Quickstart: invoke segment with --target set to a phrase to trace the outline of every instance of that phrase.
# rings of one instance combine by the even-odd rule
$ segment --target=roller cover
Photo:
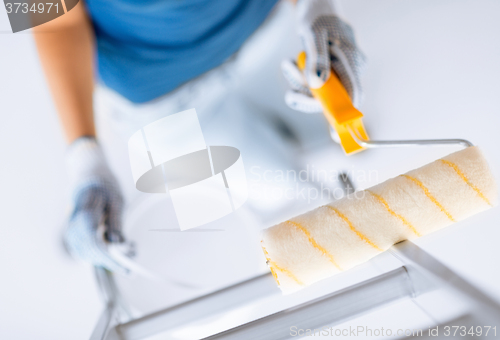
[[[400,241],[417,238],[447,226],[493,206],[497,204],[497,189],[494,179],[486,161],[477,147],[469,147],[422,167],[386,181],[369,189],[357,192],[333,203],[321,207],[264,230],[261,244],[269,266],[279,286],[284,293],[289,293],[367,261]]]

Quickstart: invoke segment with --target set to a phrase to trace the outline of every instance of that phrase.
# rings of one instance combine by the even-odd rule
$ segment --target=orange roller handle
[[[369,139],[366,133],[362,120],[363,114],[353,106],[351,99],[349,95],[332,69],[329,77],[323,85],[319,88],[310,88],[312,94],[322,105],[324,114],[328,122],[336,131],[339,135],[342,146],[346,154],[351,154],[365,149],[354,140],[349,132],[348,127],[349,127],[364,139]],[[306,56],[305,52],[301,52],[297,59],[297,66],[302,70],[305,68]]]

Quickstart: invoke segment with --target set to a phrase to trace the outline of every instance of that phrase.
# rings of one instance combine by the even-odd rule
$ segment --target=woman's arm
[[[71,143],[66,152],[66,165],[68,172],[68,177],[73,199],[73,209],[63,236],[66,247],[73,256],[97,266],[113,271],[127,272],[125,268],[115,261],[99,242],[102,237],[98,232],[101,221],[104,221],[106,242],[125,242],[121,231],[122,225],[123,199],[116,179],[108,166],[101,148],[94,138],[81,138],[79,137],[95,135],[92,104],[93,80],[93,30],[81,0],[79,4],[68,13],[52,21],[38,27],[35,31],[35,38],[41,60],[68,142]]]
[[[93,117],[92,99],[93,87],[93,53],[94,45],[93,30],[82,0],[76,7],[66,14],[54,20],[34,28],[34,35],[38,51],[57,110],[65,132],[66,138],[69,143],[82,136],[95,136],[95,129]]]

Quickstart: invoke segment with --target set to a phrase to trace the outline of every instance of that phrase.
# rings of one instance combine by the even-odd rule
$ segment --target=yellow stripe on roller
[[[404,217],[398,214],[391,209],[385,199],[381,196],[369,190],[365,190],[368,192],[378,200],[386,209],[390,214],[398,219],[405,225],[416,235],[419,237],[422,235],[404,218]]]
[[[480,189],[470,182],[466,175],[464,174],[456,164],[447,160],[441,159],[440,160],[441,162],[446,165],[452,168],[462,180],[478,194],[480,198],[482,198],[488,205],[493,206],[490,202],[481,191]]]
[[[347,217],[343,214],[337,209],[331,206],[327,205],[324,206],[335,212],[340,218],[346,222],[351,230],[356,233],[357,236],[374,248],[380,251],[384,251],[383,250],[371,241],[364,235],[355,228],[354,227]]]
[[[410,180],[419,186],[424,192],[427,197],[453,222],[456,222],[450,213],[435,199],[429,191],[423,184],[422,182],[415,178],[405,174],[404,174],[400,176],[402,176]]]
[[[265,248],[262,241],[261,242],[261,246],[263,250],[268,264],[272,274],[276,281],[279,286],[281,284],[280,283],[277,275],[275,271],[275,269],[283,273],[288,276],[292,279],[298,284],[302,286],[304,286],[304,284],[290,271],[282,267],[281,267],[275,262],[270,259],[269,254]]]
[[[302,286],[304,286],[304,284],[290,271],[277,265],[274,261],[268,260],[268,261],[270,268],[274,268],[273,267],[277,270],[283,273],[294,280],[296,283]],[[276,275],[275,278],[277,281],[279,286],[279,281],[277,280],[277,276],[275,273],[272,275]]]
[[[292,221],[289,220],[284,223],[288,223],[294,226],[298,229],[302,231],[307,237],[312,246],[320,251],[329,258],[330,262],[332,262],[337,269],[342,270],[340,266],[337,264],[334,258],[326,249],[319,245],[311,235],[309,231],[299,223]]]
[[[266,263],[267,263],[274,278],[278,285],[279,287],[280,283],[278,277],[273,267],[271,267],[270,263],[271,261],[269,257],[269,254],[265,248],[263,244],[263,241],[261,241],[261,246],[262,248],[266,259]]]

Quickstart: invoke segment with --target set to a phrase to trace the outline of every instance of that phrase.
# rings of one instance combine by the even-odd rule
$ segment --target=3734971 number
[[[496,331],[496,327],[486,326],[475,326],[477,327],[471,326],[469,329],[465,326],[444,326],[444,337],[452,336],[454,337],[458,336],[465,337],[465,336],[470,337],[476,336],[480,337],[483,336],[487,337],[489,333],[490,334],[496,337],[497,333]]]
[[[15,13],[51,13],[51,10],[56,13],[59,13],[58,3],[39,3],[37,4],[33,3],[30,7],[28,3],[5,3],[6,9],[8,14]]]

